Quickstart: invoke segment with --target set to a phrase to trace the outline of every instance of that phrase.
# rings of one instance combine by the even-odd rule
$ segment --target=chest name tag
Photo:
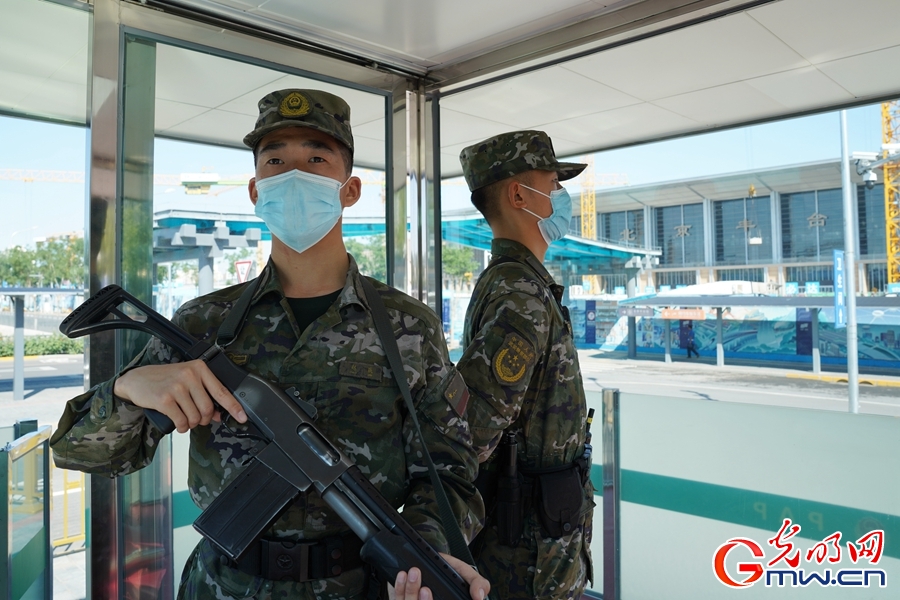
[[[340,364],[339,371],[339,375],[361,378],[380,382],[382,379],[382,370],[380,366],[372,364],[345,361]]]
[[[535,361],[536,355],[532,345],[516,333],[508,333],[501,347],[494,356],[493,363],[494,374],[501,383],[511,385],[519,382],[524,376],[528,369]]]

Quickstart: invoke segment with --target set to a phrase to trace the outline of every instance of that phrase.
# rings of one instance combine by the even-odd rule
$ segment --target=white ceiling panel
[[[357,166],[380,170],[385,170],[385,141],[382,139],[375,139],[363,136],[356,135],[354,130],[354,164]]]
[[[663,131],[670,134],[697,128],[698,122],[651,104],[639,104],[568,120],[543,124],[539,127],[563,139],[578,140],[581,148],[599,147],[617,145],[642,139],[652,132]]]
[[[648,101],[809,65],[803,58],[748,16],[741,13],[620,47],[566,63],[566,68],[638,98]]]
[[[751,120],[784,111],[785,107],[746,83],[738,82],[658,100],[654,104],[693,120],[704,126],[710,127],[745,120]]]
[[[820,70],[857,97],[867,97],[893,93],[900,97],[900,45],[894,47],[855,56],[819,65]]]
[[[588,114],[639,103],[638,99],[561,67],[552,67],[475,89],[468,93],[448,97],[443,103],[446,107],[460,112],[487,117],[515,128],[529,128],[541,123],[572,118]],[[466,111],[467,106],[477,108],[477,112]]]
[[[354,138],[361,137],[365,137],[376,140],[380,140],[384,144],[385,136],[385,123],[383,119],[379,120],[374,120],[364,124],[360,125],[353,124],[352,127]]]
[[[89,44],[89,14],[83,11],[32,0],[4,0],[0,6],[0,110],[18,114],[84,123],[86,118],[88,66],[87,51]]]
[[[854,96],[829,77],[814,67],[806,67],[748,80],[746,83],[787,109],[802,110],[807,110],[811,107],[831,105],[852,100]]]
[[[22,97],[17,107],[23,114],[46,117],[84,124],[86,118],[87,94],[86,82],[74,83],[44,78],[36,82],[28,88],[28,93]]]
[[[598,12],[609,2],[595,2],[587,0],[555,0],[551,3],[514,0],[455,0],[451,2],[425,2],[418,0],[334,0],[321,3],[290,0],[267,0],[253,13],[360,46],[384,49],[412,61],[433,63],[501,45]]]
[[[383,118],[378,120],[374,120],[364,124],[352,126],[355,147],[354,158],[358,165],[381,170],[385,169],[385,122]]]
[[[156,131],[166,136],[242,147],[242,138],[253,128],[258,112],[257,103],[266,94],[275,90],[289,88],[312,88],[328,91],[342,97],[351,106],[351,122],[372,124],[360,136],[356,126],[353,131],[359,135],[354,153],[358,164],[384,168],[384,121],[385,101],[383,96],[279,72],[266,68],[171,46],[159,44],[157,54]]]
[[[440,116],[441,120],[441,147],[445,148],[457,146],[461,148],[502,132],[517,129],[514,126],[480,117],[460,113],[447,107],[446,103],[442,103]],[[490,113],[482,113],[486,116]]]
[[[790,0],[774,3],[749,11],[749,16],[763,25],[811,63],[816,64],[896,45],[898,40],[897,15],[900,4],[895,0]]]
[[[206,111],[195,117],[181,123],[176,127],[166,131],[167,134],[193,141],[223,144],[239,147],[243,147],[241,141],[245,135],[253,129],[254,122],[245,115],[215,109]]]
[[[157,68],[156,98],[212,108],[218,107],[253,90],[267,86],[281,78],[283,74],[267,69],[198,52],[186,50],[159,43],[157,47]],[[254,105],[253,114],[257,113]]]
[[[168,130],[172,129],[185,122],[206,112],[211,109],[206,107],[202,107],[169,100],[157,99],[155,106],[155,132],[171,135]]]

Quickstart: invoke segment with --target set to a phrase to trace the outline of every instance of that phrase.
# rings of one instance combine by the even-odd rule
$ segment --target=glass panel
[[[675,289],[681,286],[695,285],[697,281],[697,274],[695,269],[688,271],[659,271],[654,273],[654,277],[656,281],[656,288],[661,290],[661,286],[667,286],[671,289]]]
[[[606,213],[599,215],[600,221],[601,238],[612,242],[643,246],[644,232],[644,216],[643,211],[624,211],[613,213]]]
[[[866,276],[866,285],[867,289],[870,294],[884,294],[888,283],[887,263],[877,263],[875,264],[865,264]]]
[[[745,264],[748,258],[747,253],[747,242],[746,219],[744,199],[737,200],[721,201],[713,203],[714,213],[715,239],[715,264]]]
[[[787,281],[798,282],[801,288],[805,287],[807,282],[819,282],[820,290],[824,292],[829,290],[821,289],[824,286],[833,286],[833,265],[808,265],[806,266],[789,266],[785,268],[785,276]]]
[[[680,205],[656,209],[657,243],[662,247],[662,253],[660,260],[660,265],[679,265],[684,263],[684,251],[683,236],[690,234],[689,229],[682,228],[682,213]]]
[[[819,239],[818,260],[831,260],[833,249],[844,249],[843,234],[844,218],[842,190],[838,189],[817,191],[817,214],[824,216],[824,224],[819,229]]]
[[[864,186],[857,186],[860,256],[863,257],[872,256],[878,257],[886,255],[886,242],[884,184],[876,184],[871,190]],[[883,285],[878,287],[883,290]]]
[[[798,567],[806,573],[830,571],[836,579],[839,569],[885,571],[888,584],[900,575],[900,512],[895,501],[900,493],[900,481],[883,475],[900,471],[900,438],[894,418],[768,406],[622,394],[620,415],[622,503],[622,598],[721,598],[724,587],[710,567],[718,548],[732,538],[742,537],[755,541],[764,553],[763,565],[779,556],[776,548],[768,543],[787,519],[801,528],[791,541],[802,553]],[[852,562],[847,546],[874,530],[885,531],[883,556],[876,566],[865,560]],[[860,460],[855,452],[804,452],[798,449],[822,448],[822,440],[863,439],[879,449],[878,461]],[[832,564],[817,552],[808,556],[806,552],[835,532],[841,532],[842,557]],[[735,549],[725,559],[726,572],[737,578],[736,562],[752,559],[747,549]],[[803,588],[791,584],[790,597],[819,598],[824,594],[819,582]],[[766,588],[766,576],[742,592],[756,598],[768,597],[775,591]],[[783,468],[786,453],[803,452],[803,469]],[[875,583],[868,588],[869,598],[888,598],[893,593]],[[796,571],[783,560],[771,568]],[[833,545],[828,556],[837,558]]]
[[[144,302],[152,302],[152,260],[154,153],[156,46],[154,42],[126,35],[124,54],[124,80],[122,150],[122,221],[121,244],[122,286]],[[161,443],[152,463],[136,473],[121,478],[121,515],[123,527],[123,565],[124,594],[128,597],[141,597],[153,594],[164,600],[173,598],[172,544],[170,454],[171,440],[168,436]],[[121,365],[129,363],[147,343],[149,336],[140,332],[120,331]]]
[[[757,268],[735,268],[731,269],[716,269],[716,281],[744,281],[763,282],[765,279],[764,270]]]
[[[36,419],[40,426],[56,426],[66,401],[84,390],[84,340],[70,340],[59,334],[59,324],[81,300],[86,278],[84,241],[88,96],[91,15],[87,3],[58,3],[33,0],[5,0],[0,3],[0,141],[0,209],[0,287],[53,288],[24,295],[22,394],[14,403],[14,360],[0,374],[1,426],[10,426],[18,420]],[[33,598],[43,592],[44,582],[31,576],[43,566],[45,548],[33,544],[44,524],[39,510],[53,481],[55,496],[51,529],[54,551],[54,586],[60,596],[85,597],[84,508],[82,474],[53,468],[49,474],[44,471],[44,450],[36,449],[19,459],[13,468],[17,480],[10,522],[15,576],[13,597]],[[0,356],[12,357],[15,322],[11,299],[0,290]],[[57,485],[64,476],[80,483],[66,488]]]
[[[50,500],[44,483],[48,480],[49,465],[46,442],[49,438],[50,428],[45,426],[40,431],[23,436],[0,452],[0,458],[5,464],[3,481],[8,483],[6,506],[8,534],[8,558],[4,563],[8,569],[4,579],[8,577],[10,597],[37,600],[49,597],[51,558],[49,542],[49,514],[47,504]]]
[[[786,260],[795,260],[807,258],[818,259],[818,232],[821,225],[821,219],[817,216],[816,197],[815,191],[802,193],[784,194],[781,199],[782,207],[782,253]]]
[[[747,263],[752,263],[770,262],[772,258],[772,234],[771,201],[769,196],[745,198],[746,222]]]

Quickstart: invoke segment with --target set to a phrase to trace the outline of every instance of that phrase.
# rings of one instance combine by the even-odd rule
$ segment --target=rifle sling
[[[252,297],[254,296],[261,282],[262,277],[257,277],[247,284],[238,300],[234,303],[217,331],[216,345],[223,349],[233,342],[238,333],[242,328],[247,315]]]
[[[438,475],[423,437],[411,396],[403,364],[387,311],[380,296],[368,279],[364,276],[360,278],[364,294],[367,299],[376,330],[382,342],[387,359],[405,401],[411,419],[422,446],[424,456],[437,501],[449,548],[452,555],[470,565],[474,565],[474,561],[451,509],[444,487]]]

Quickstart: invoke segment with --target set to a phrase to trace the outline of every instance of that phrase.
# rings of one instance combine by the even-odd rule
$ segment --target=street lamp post
[[[840,114],[841,136],[843,209],[844,213],[844,250],[847,327],[846,326],[849,412],[856,414],[859,410],[858,352],[856,302],[856,222],[853,190],[851,186],[850,161],[848,146],[847,123],[846,111],[842,110]]]

